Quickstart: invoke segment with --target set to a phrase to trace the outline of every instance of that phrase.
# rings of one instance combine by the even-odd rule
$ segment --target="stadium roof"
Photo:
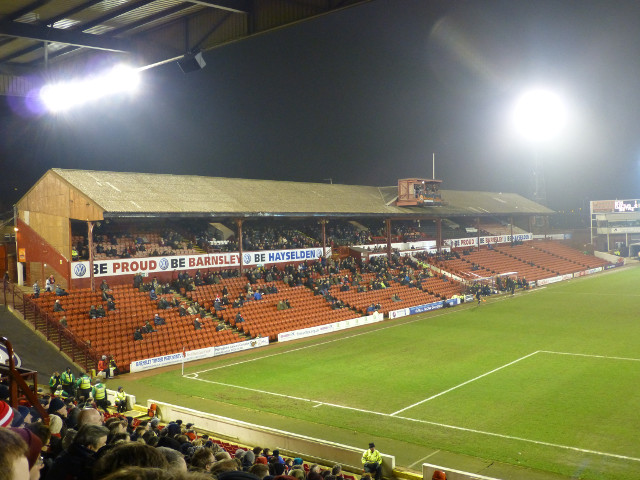
[[[3,0],[0,7],[0,95],[26,96],[41,83],[43,77],[53,75],[53,69],[78,74],[83,65],[92,65],[98,58],[101,63],[127,62],[138,69],[178,60],[186,53],[204,51],[241,39],[369,1],[365,0],[165,0]]]
[[[445,205],[422,207],[396,207],[393,203],[397,195],[397,186],[382,187],[214,177],[60,169],[51,169],[44,177],[54,174],[86,197],[102,211],[105,218],[205,216],[216,217],[353,217],[380,216],[398,218],[516,216],[553,214],[552,210],[516,194],[510,193],[476,192],[445,190],[441,192]]]

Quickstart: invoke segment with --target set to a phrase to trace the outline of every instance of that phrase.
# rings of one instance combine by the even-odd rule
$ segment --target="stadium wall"
[[[422,465],[423,475],[423,479],[426,480],[432,479],[434,471],[439,470],[445,472],[447,480],[501,480],[494,477],[489,477],[474,473],[451,469],[436,465],[426,463]]]
[[[30,285],[38,279],[41,283],[40,287],[44,289],[44,285],[45,277],[53,273],[56,278],[56,283],[60,284],[64,287],[68,287],[69,270],[69,261],[52,245],[44,238],[28,225],[19,218],[16,223],[18,230],[16,234],[16,243],[19,250],[24,249],[25,259],[20,261],[26,265],[26,284]]]
[[[361,456],[366,447],[357,448],[267,427],[260,426],[221,416],[149,399],[146,404],[149,409],[153,403],[157,406],[157,414],[163,423],[180,419],[185,423],[193,423],[201,429],[209,431],[221,436],[233,439],[248,446],[255,445],[271,445],[287,455],[298,454],[307,458],[312,458],[319,463],[330,465],[337,463],[343,464],[343,469],[362,474]],[[383,477],[392,478],[395,465],[395,457],[381,452],[383,459]]]

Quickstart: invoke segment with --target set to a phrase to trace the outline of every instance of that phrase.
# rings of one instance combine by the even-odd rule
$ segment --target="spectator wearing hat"
[[[61,398],[57,397],[53,397],[50,402],[47,410],[50,415],[54,414],[59,416],[62,420],[66,419],[68,414],[67,409],[65,403]]]
[[[0,401],[0,427],[10,427],[14,418],[14,411],[9,404],[3,401]]]
[[[0,445],[3,445],[0,449],[0,465],[3,470],[3,475],[6,474],[8,479],[25,479],[30,477],[29,467],[27,458],[28,452],[28,447],[22,438],[19,434],[7,428],[0,428]]]
[[[364,451],[362,458],[363,468],[365,472],[370,473],[375,473],[375,480],[381,480],[382,470],[382,458],[380,454],[376,449],[373,442],[369,444],[369,448]]]
[[[11,428],[11,430],[19,435],[27,445],[26,457],[28,461],[29,473],[30,478],[39,478],[40,474],[40,470],[44,464],[40,456],[43,445],[41,439],[30,430],[23,428]]]
[[[109,377],[109,369],[108,365],[107,356],[103,354],[101,358],[98,362],[98,373],[100,374],[104,374],[104,377],[107,378]]]
[[[118,413],[122,413],[126,411],[127,410],[127,406],[126,391],[125,393],[123,386],[119,386],[115,396],[115,405],[117,408]]]

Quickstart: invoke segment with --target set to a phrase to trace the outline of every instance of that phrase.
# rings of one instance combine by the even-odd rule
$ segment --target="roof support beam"
[[[247,0],[189,0],[189,2],[195,4],[203,6],[210,7],[218,9],[225,10],[235,13],[247,14],[250,13],[250,2]]]
[[[0,35],[4,35],[14,37],[27,38],[45,42],[51,42],[62,43],[81,47],[118,52],[131,52],[132,49],[129,42],[122,39],[115,38],[104,35],[96,35],[73,31],[66,29],[60,29],[44,26],[37,26],[24,23],[5,21],[0,21]]]

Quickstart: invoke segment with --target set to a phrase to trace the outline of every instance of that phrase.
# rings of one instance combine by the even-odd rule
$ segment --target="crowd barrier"
[[[272,449],[279,449],[281,453],[287,456],[300,456],[324,465],[342,464],[344,470],[362,474],[362,455],[368,445],[358,448],[267,427],[257,425],[221,416],[149,399],[146,404],[149,409],[155,403],[157,415],[161,421],[166,423],[180,419],[185,423],[192,423],[199,429],[213,432],[217,435],[228,438],[248,446],[267,446]],[[383,477],[392,479],[395,466],[395,457],[381,452],[383,463]]]

